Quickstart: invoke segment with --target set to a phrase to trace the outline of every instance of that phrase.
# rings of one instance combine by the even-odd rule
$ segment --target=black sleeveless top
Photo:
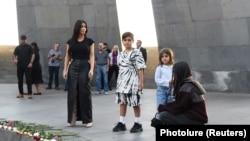
[[[72,59],[85,59],[89,60],[90,50],[90,46],[95,42],[90,38],[85,37],[85,39],[84,40],[80,42],[76,40],[70,39],[67,41],[67,43],[69,46],[68,54],[69,53],[71,55]]]

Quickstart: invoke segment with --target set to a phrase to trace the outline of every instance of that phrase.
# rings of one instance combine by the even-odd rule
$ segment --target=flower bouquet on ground
[[[2,119],[0,119],[0,129],[8,130],[14,132],[15,132],[20,135],[32,137],[35,141],[64,141],[63,138],[63,137],[68,136],[79,136],[77,135],[79,134],[70,132],[59,130],[61,129],[54,129],[53,127],[46,125],[39,124],[33,123],[26,123],[21,121],[17,121]]]

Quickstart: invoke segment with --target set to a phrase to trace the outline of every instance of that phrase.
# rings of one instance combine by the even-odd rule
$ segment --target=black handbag
[[[157,114],[155,114],[155,117],[151,119],[151,126],[156,128],[157,126],[164,125],[164,123],[158,119],[156,117]]]

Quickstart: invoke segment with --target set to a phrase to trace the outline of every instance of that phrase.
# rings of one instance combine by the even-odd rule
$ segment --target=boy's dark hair
[[[21,35],[20,38],[22,40],[26,40],[27,39],[26,35]]]
[[[126,32],[122,34],[122,40],[123,40],[128,37],[129,37],[133,38],[131,39],[134,40],[134,36],[133,33],[129,32]]]

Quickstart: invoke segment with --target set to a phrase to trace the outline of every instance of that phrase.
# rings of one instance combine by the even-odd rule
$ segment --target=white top
[[[164,86],[169,87],[169,83],[172,78],[172,71],[173,65],[160,65],[158,66],[157,67],[155,73],[155,82],[157,86]]]

